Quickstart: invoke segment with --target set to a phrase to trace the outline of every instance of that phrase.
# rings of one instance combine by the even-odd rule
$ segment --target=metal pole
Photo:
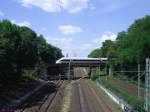
[[[150,60],[148,57],[146,60],[146,68],[145,81],[145,108],[146,112],[149,112],[150,110]]]
[[[109,70],[109,76],[112,76],[112,70],[110,65]]]
[[[140,99],[140,64],[138,64],[138,99]]]
[[[100,77],[100,71],[101,73],[100,67],[100,63],[99,65],[99,72],[98,70],[99,74],[99,79]]]
[[[99,76],[100,74],[100,70],[101,72],[100,68],[100,64],[99,67]]]
[[[71,66],[70,68],[71,64],[71,60],[70,58],[69,67],[68,76],[68,80],[70,80],[70,70]]]

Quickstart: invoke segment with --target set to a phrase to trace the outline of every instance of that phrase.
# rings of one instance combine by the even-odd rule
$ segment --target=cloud
[[[61,3],[63,4],[61,4],[64,9],[71,13],[75,13],[88,8],[89,6],[89,0],[61,0]]]
[[[58,47],[62,49],[63,54],[66,55],[68,53],[70,53],[74,51],[73,42],[72,38],[67,38],[55,37],[47,36],[45,37],[47,41],[47,42]]]
[[[81,56],[86,57],[84,56],[88,55],[89,52],[97,47],[98,46],[93,45],[95,44],[88,42],[90,43],[81,43],[75,44],[73,38],[66,38],[56,37],[46,36],[46,38],[47,42],[60,48],[61,48],[64,55],[69,54],[69,56],[74,56],[75,53],[78,57],[78,53],[80,57]]]
[[[22,26],[31,27],[31,23],[27,22],[28,21],[24,21],[17,24],[20,26]]]
[[[31,27],[31,23],[27,21],[19,22],[14,21],[16,20],[12,20],[11,22],[18,25],[22,27],[22,26]]]
[[[110,40],[115,41],[115,40],[117,36],[117,35],[111,32],[107,32],[105,33],[101,36],[100,37],[93,40],[92,42],[96,44],[101,46],[102,45],[102,41],[103,42],[106,40]]]
[[[50,12],[59,12],[63,10],[65,10],[71,13],[75,13],[83,10],[88,8],[89,7],[90,7],[91,2],[90,4],[89,0],[22,0],[20,1],[22,5],[22,6],[27,7],[38,7],[45,11]]]
[[[61,9],[60,5],[60,1],[58,0],[21,0],[22,5],[25,7],[34,7],[32,6],[38,7],[45,11],[50,12],[59,12]]]
[[[51,43],[55,45],[60,46],[68,45],[72,42],[72,38],[62,38],[56,37],[46,36],[46,39],[48,43]]]
[[[3,18],[4,14],[4,13],[0,11],[0,16],[2,16]]]
[[[73,40],[74,38],[53,37],[49,36],[45,36],[47,41],[47,42],[60,48],[61,48],[64,55],[69,54],[69,56],[74,56],[74,54],[77,54],[77,58],[78,56],[85,57],[94,49],[99,48],[100,48],[102,44],[102,42],[103,42],[108,39],[115,41],[113,40],[115,40],[117,35],[115,33],[109,32],[105,32],[103,35],[98,38],[92,39],[94,40],[89,40],[86,42],[78,42],[78,43],[77,45],[74,41],[76,40]]]
[[[72,34],[74,34],[79,33],[84,31],[78,26],[66,25],[61,25],[63,26],[59,26],[58,30],[62,33],[67,35]]]

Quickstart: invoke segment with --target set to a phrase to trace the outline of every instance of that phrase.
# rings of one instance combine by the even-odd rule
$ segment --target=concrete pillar
[[[91,77],[92,67],[89,67],[89,74],[88,72],[89,79]]]

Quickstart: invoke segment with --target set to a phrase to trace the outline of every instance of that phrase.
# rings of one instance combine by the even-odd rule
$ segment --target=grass
[[[124,100],[131,105],[133,109],[135,109],[139,108],[139,107],[143,109],[144,107],[144,102],[143,100],[139,100],[134,96],[129,95],[126,91],[122,90],[121,86],[120,88],[119,85],[115,85],[110,81],[109,80],[108,78],[107,80],[107,76],[101,76],[101,73],[94,73],[91,75],[91,79],[94,81],[96,81],[102,85],[106,88],[110,90],[118,96]]]
[[[132,79],[132,77],[130,78],[124,75],[116,74],[112,75],[115,76],[112,78],[114,78],[125,81],[125,82],[133,84],[138,85],[138,84],[137,80]],[[140,83],[141,83],[140,87],[143,88],[144,88],[145,85],[144,82],[141,81]]]

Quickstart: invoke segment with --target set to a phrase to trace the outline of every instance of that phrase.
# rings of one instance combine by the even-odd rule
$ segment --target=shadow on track
[[[39,106],[42,105],[47,99],[49,95],[57,91],[58,87],[56,84],[50,82],[45,85],[45,86],[38,90],[39,91],[35,93],[24,102],[23,103],[23,104],[15,109],[15,110],[19,110],[32,107],[37,106],[41,107]]]

